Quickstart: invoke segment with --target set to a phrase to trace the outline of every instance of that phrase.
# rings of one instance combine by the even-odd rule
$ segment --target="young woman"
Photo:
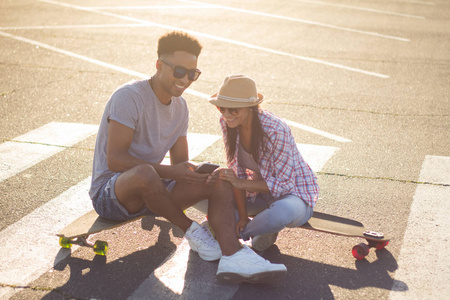
[[[300,154],[290,129],[287,124],[273,113],[259,108],[259,104],[263,101],[263,96],[257,92],[255,82],[250,78],[244,75],[232,75],[225,78],[219,92],[210,97],[209,102],[217,107],[222,115],[220,119],[226,151],[228,168],[221,169],[219,178],[228,181],[233,185],[239,219],[237,225],[237,232],[244,241],[252,238],[252,246],[255,250],[262,251],[271,246],[276,240],[279,231],[286,227],[297,227],[304,224],[311,218],[315,204],[318,198],[319,189],[316,176]]]

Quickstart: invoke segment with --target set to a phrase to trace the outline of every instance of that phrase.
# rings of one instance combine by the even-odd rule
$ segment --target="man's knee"
[[[149,164],[144,164],[135,167],[129,171],[131,171],[130,177],[128,178],[129,184],[132,184],[135,189],[143,192],[147,191],[151,191],[155,193],[162,192],[164,188],[159,175],[153,167]]]
[[[213,187],[213,192],[216,193],[226,193],[224,194],[232,193],[233,189],[233,187],[231,183],[227,181],[219,179],[215,182],[215,183]]]

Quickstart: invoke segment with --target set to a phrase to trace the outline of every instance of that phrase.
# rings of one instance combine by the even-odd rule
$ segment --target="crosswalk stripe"
[[[151,274],[135,291],[128,299],[146,299],[150,290],[155,299],[161,298],[168,299],[179,299],[180,294],[187,299],[198,297],[204,299],[231,299],[240,286],[238,285],[229,285],[217,284],[215,279],[211,278],[199,282],[191,279],[186,283],[185,273],[187,273],[190,250],[186,240],[178,246],[173,256],[172,256]],[[339,149],[335,147],[303,144],[296,144],[304,159],[315,172],[320,171],[325,164]],[[217,268],[216,264],[209,264],[206,268]]]
[[[418,185],[415,193],[401,250],[398,261],[399,267],[395,274],[395,280],[389,299],[443,299],[449,296],[450,290],[448,279],[450,275],[450,261],[448,257],[450,250],[450,196],[450,186]],[[450,184],[450,157],[438,156],[426,156],[420,175],[419,181],[443,184]]]
[[[72,252],[60,247],[54,234],[80,216],[93,209],[88,193],[91,178],[87,178],[35,210],[17,222],[9,226],[0,232],[0,265],[0,283],[14,285],[25,285],[37,278]],[[2,166],[0,174],[0,179],[4,180],[65,149],[96,133],[99,126],[71,123],[61,123],[53,122],[18,137],[10,141],[0,144],[0,162]],[[297,144],[304,158],[315,171],[319,171],[339,148],[333,147],[302,144]],[[206,149],[222,138],[218,135],[188,133],[188,139],[190,159],[194,159]],[[154,274],[156,280],[165,284],[168,279],[175,278],[180,275],[173,276],[173,269],[161,265]],[[178,260],[186,258],[189,254],[189,247],[183,244],[174,255]],[[15,289],[1,288],[0,293],[1,298],[8,297],[15,293]],[[184,287],[184,276],[173,287],[177,292]],[[220,290],[222,294],[234,294],[235,288],[227,290]],[[175,273],[183,275],[185,264]],[[211,290],[215,289],[215,283],[207,283]],[[166,157],[165,163],[171,163]],[[195,289],[193,282],[191,288]]]
[[[340,148],[336,147],[328,146],[317,145],[305,144],[299,144],[298,142],[297,146],[303,158],[309,165],[314,172],[319,172],[323,168],[326,163]]]
[[[216,135],[204,134],[192,133],[188,133],[187,137],[188,141],[189,151],[189,159],[193,159],[199,155],[207,148],[213,144],[222,137]],[[171,155],[167,154],[167,158],[166,156],[161,163],[166,165],[170,165],[170,156]]]
[[[96,133],[99,126],[75,123],[69,123],[51,122],[39,128],[6,142],[0,144],[0,182],[24,170],[61,151],[71,146]]]
[[[0,282],[5,284],[18,285],[25,285],[37,278],[69,254],[70,250],[62,250],[55,235],[58,231],[78,217],[93,209],[88,195],[88,191],[90,184],[90,178],[87,178],[60,195],[38,208],[17,222],[9,226],[0,232],[0,267]]]

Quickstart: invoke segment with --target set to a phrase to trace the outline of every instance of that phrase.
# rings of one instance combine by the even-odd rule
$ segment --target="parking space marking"
[[[403,17],[421,19],[425,19],[425,17],[421,16],[406,14],[394,12],[375,9],[363,7],[349,5],[339,4],[321,1],[305,0],[295,0],[298,2],[310,3],[315,4],[327,6],[331,6],[335,7],[344,8],[362,11],[371,12],[381,14]]]
[[[0,182],[20,172],[65,149],[65,147],[69,147],[96,133],[99,126],[74,123],[68,123],[52,122],[18,137],[0,144]]]
[[[404,235],[404,239],[398,260],[399,267],[395,274],[395,280],[389,299],[443,299],[449,296],[450,290],[448,279],[450,275],[450,261],[448,257],[450,250],[450,186],[418,185],[416,189],[409,216],[407,228]],[[450,184],[450,157],[438,156],[426,156],[418,181],[442,184]]]
[[[140,78],[148,78],[148,75],[111,64],[95,59],[62,49],[45,44],[40,42],[15,35],[6,32],[0,31],[0,36],[2,35],[8,37],[27,43],[34,45],[62,54],[72,57],[110,69],[126,74]],[[291,121],[287,120],[288,124],[297,128],[329,138],[337,141],[344,142],[350,142],[351,140],[331,134],[326,132],[306,125]],[[210,95],[197,91],[190,89],[186,89],[185,93],[205,99],[209,99]]]
[[[85,11],[87,11],[104,15],[119,18],[125,20],[136,22],[170,30],[180,30],[196,36],[200,36],[211,39],[248,48],[283,56],[287,56],[293,58],[314,63],[358,73],[385,79],[390,77],[387,75],[356,68],[309,57],[302,56],[255,45],[248,43],[221,37],[201,32],[186,29],[168,25],[160,24],[135,18],[117,14],[96,10],[85,7],[49,0],[39,0],[39,1]]]
[[[288,120],[284,119],[289,126],[298,128],[303,130],[309,132],[328,138],[339,142],[351,142],[351,140],[346,138],[335,135],[318,129],[302,124]]]
[[[0,282],[4,284],[17,285],[25,285],[34,280],[69,255],[71,250],[61,249],[57,241],[56,233],[74,220],[92,209],[92,205],[88,195],[91,179],[89,177],[79,183],[35,210],[17,222],[9,226],[0,232],[0,244],[4,245],[0,249],[0,265],[9,267],[0,269]],[[53,122],[18,137],[11,142],[17,146],[13,149],[0,148],[0,153],[11,156],[11,158],[4,156],[1,161],[8,161],[20,151],[21,157],[25,160],[21,166],[9,171],[10,176],[31,166],[35,163],[56,153],[97,132],[98,126],[72,123],[61,123]],[[316,172],[320,170],[339,148],[333,147],[302,144],[297,144],[305,160]],[[189,151],[192,160],[206,149],[222,138],[218,135],[188,133]],[[184,288],[184,272],[174,276],[172,268],[160,267],[155,274],[160,282],[166,283],[172,277],[183,276],[177,283],[169,287],[177,291]],[[26,145],[36,145],[44,147],[39,153],[39,159],[33,159],[34,155]],[[177,256],[186,258],[189,254],[189,247],[179,247]],[[11,296],[16,290],[4,288],[0,292],[1,297]],[[233,294],[236,289],[221,289],[221,294]],[[217,285],[209,283],[211,293]],[[194,287],[195,282],[189,286]],[[193,293],[198,291],[192,289]],[[29,156],[30,160],[25,159]]]
[[[187,136],[189,149],[189,159],[193,159],[202,153],[205,149],[209,147],[221,138],[222,136],[216,135],[193,133],[188,132]],[[170,156],[168,152],[168,155],[163,159],[162,164],[170,165]]]
[[[329,24],[302,19],[284,16],[266,13],[249,10],[220,5],[213,5],[202,2],[187,0],[178,0],[178,1],[195,4],[213,6],[220,9],[249,14],[256,15],[269,18],[273,18],[300,23],[322,27],[337,30],[350,32],[383,38],[401,41],[404,42],[409,42],[410,40],[406,38],[393,36],[389,35],[380,34],[375,32],[365,31],[352,28],[337,26]]]
[[[25,285],[36,279],[72,252],[72,251],[60,248],[56,234],[60,230],[80,216],[93,209],[88,194],[90,183],[90,178],[87,178],[79,183],[35,210],[17,222],[9,226],[0,232],[0,267],[0,282],[4,284],[19,285]]]
[[[0,283],[14,285],[25,285],[36,279],[70,254],[70,250],[60,248],[56,234],[60,230],[79,217],[93,209],[88,193],[91,178],[89,177],[79,183],[35,210],[17,222],[9,226],[0,232],[0,267]],[[79,140],[90,135],[93,129],[96,133],[98,126],[79,124],[50,123],[40,128],[18,137],[17,141],[29,142],[38,140],[63,146],[68,146],[72,144],[72,140],[68,136],[74,137]],[[195,158],[221,137],[216,135],[188,133],[190,158]],[[8,293],[16,291],[8,289],[1,290],[0,297],[4,297]],[[46,153],[50,156],[55,153],[48,150],[49,145],[41,145],[47,147]],[[20,147],[27,144],[16,142]],[[56,146],[60,150],[64,150],[64,147]],[[22,152],[26,152],[29,148],[23,148]],[[66,131],[66,136],[61,135]],[[54,142],[55,138],[60,143]],[[15,152],[9,152],[12,156]],[[80,132],[76,132],[79,128]]]

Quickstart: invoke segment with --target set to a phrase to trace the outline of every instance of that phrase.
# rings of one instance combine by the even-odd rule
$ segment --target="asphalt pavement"
[[[0,0],[0,261],[0,299],[444,299],[449,292],[450,243],[450,2],[442,0],[330,0],[174,1]],[[162,218],[147,218],[95,235],[94,239],[108,240],[110,250],[106,257],[95,256],[90,248],[60,249],[55,233],[92,208],[87,194],[97,128],[106,102],[117,87],[133,79],[147,78],[155,72],[157,38],[170,30],[183,30],[197,37],[204,47],[197,64],[203,75],[184,94],[190,109],[189,137],[191,160],[195,162],[210,161],[226,166],[218,119],[220,113],[208,103],[207,97],[215,93],[228,74],[245,74],[255,79],[259,92],[265,95],[264,107],[288,121],[302,154],[317,174],[321,190],[316,210],[360,221],[369,229],[384,232],[392,241],[384,250],[371,251],[364,260],[354,260],[351,248],[364,240],[293,228],[282,230],[274,246],[260,254],[273,262],[285,263],[289,272],[283,281],[267,285],[225,285],[216,280],[217,262],[204,262],[190,249],[180,230]],[[186,213],[200,223],[205,217],[192,208]]]

